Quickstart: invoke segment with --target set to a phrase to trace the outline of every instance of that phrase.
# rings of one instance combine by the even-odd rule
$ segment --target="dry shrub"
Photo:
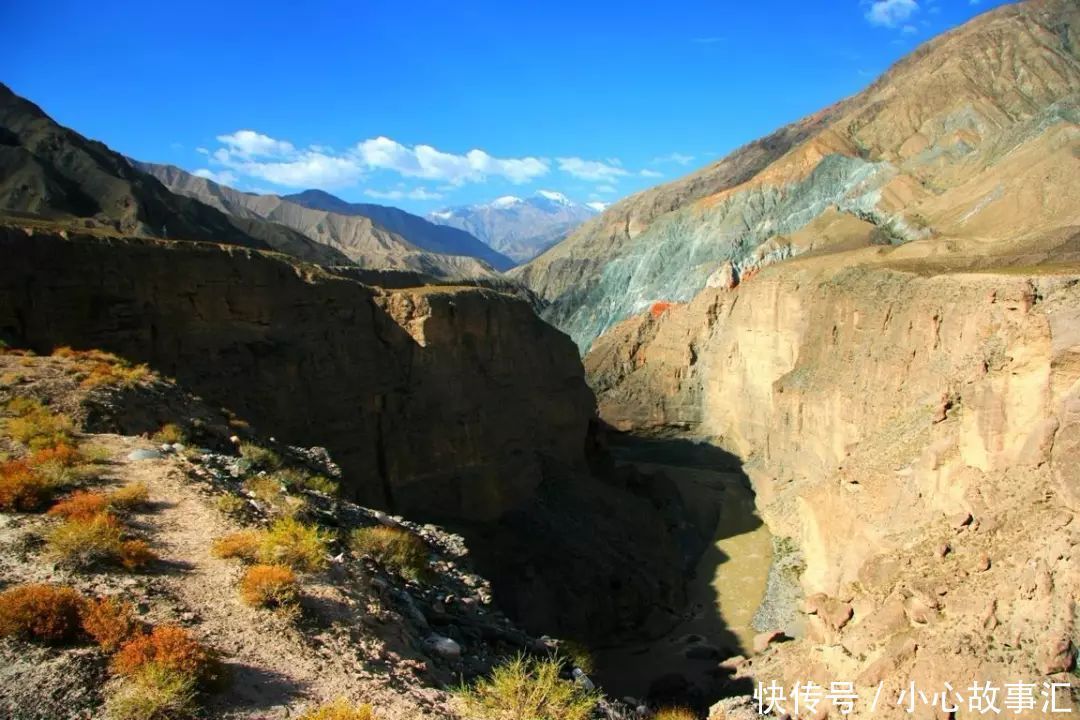
[[[216,540],[211,549],[212,554],[216,557],[225,559],[236,558],[249,562],[254,562],[258,559],[259,548],[262,542],[264,533],[259,531],[245,530],[224,536]]]
[[[149,502],[149,488],[145,482],[137,481],[125,485],[120,488],[109,493],[108,500],[110,507],[121,512],[127,512],[144,508]]]
[[[255,444],[245,442],[240,445],[240,453],[248,469],[254,469],[272,471],[278,469],[282,466],[282,461],[279,455],[272,450]]]
[[[109,360],[90,362],[84,369],[85,376],[80,384],[85,388],[93,389],[105,386],[128,387],[133,387],[146,381],[152,374],[149,368],[144,364],[133,365],[127,361],[117,357],[113,357]]]
[[[283,518],[276,521],[263,535],[259,549],[259,561],[268,564],[282,564],[302,572],[311,572],[323,569],[327,563],[326,553],[329,537],[315,526],[305,524],[293,518]]]
[[[256,475],[246,479],[243,484],[244,489],[251,493],[258,500],[266,504],[273,506],[280,506],[283,502],[284,490],[279,482],[274,476],[260,475]]]
[[[75,467],[85,461],[79,449],[67,443],[61,443],[54,446],[37,451],[30,456],[27,461],[31,467],[38,467],[48,464],[54,464],[64,467]]]
[[[697,720],[697,716],[692,710],[685,708],[664,708],[657,711],[654,720]]]
[[[239,515],[246,509],[247,503],[241,498],[231,494],[226,494],[219,497],[216,503],[218,510],[224,514],[229,515]]]
[[[137,539],[131,539],[122,542],[117,552],[116,559],[124,569],[132,572],[142,570],[159,558],[144,540]]]
[[[73,423],[66,415],[53,413],[40,402],[31,398],[17,398],[8,403],[7,412],[12,416],[3,421],[4,431],[13,439],[28,446],[31,452],[70,443],[74,429]]]
[[[355,529],[350,536],[350,547],[357,555],[370,555],[387,568],[398,572],[407,577],[418,579],[427,571],[430,551],[424,541],[415,534],[400,528],[378,526]]]
[[[177,720],[195,717],[198,711],[197,698],[197,679],[189,674],[152,663],[143,666],[126,678],[116,693],[109,698],[106,704],[106,717],[110,720]]]
[[[103,512],[87,520],[69,520],[49,532],[46,538],[46,551],[54,558],[57,563],[74,569],[86,569],[103,562],[111,562],[118,558],[123,541],[121,528],[116,518]]]
[[[461,693],[466,716],[477,720],[588,720],[598,700],[598,693],[587,690],[573,681],[560,678],[561,664],[557,659],[531,659],[520,657],[494,669],[490,678],[481,681]]]
[[[12,460],[0,464],[0,511],[11,512],[15,511],[30,512],[39,510],[48,503],[52,495],[52,487],[43,479],[23,460]]]
[[[46,584],[29,584],[16,586],[0,593],[0,637],[13,637],[50,643],[60,643],[70,641],[77,637],[81,627],[80,615],[85,599],[73,588]]]
[[[300,490],[312,490],[332,496],[338,494],[338,484],[326,477],[295,468],[286,468],[273,473],[270,477],[278,483],[291,491]]]
[[[300,591],[296,576],[291,568],[279,565],[255,565],[247,570],[240,584],[241,597],[247,603],[256,607],[287,608],[295,607],[299,599]]]
[[[144,624],[137,619],[132,604],[112,598],[102,598],[88,602],[83,610],[81,618],[82,628],[104,651],[113,652],[130,639],[145,632]]]
[[[182,443],[186,442],[186,437],[184,432],[177,424],[171,423],[167,423],[160,428],[151,438],[154,442],[168,444]]]
[[[185,629],[175,626],[164,625],[155,627],[150,633],[135,636],[123,644],[113,658],[111,667],[114,673],[124,676],[131,676],[147,665],[153,664],[162,668],[190,675],[203,684],[212,682],[221,676],[221,665],[214,652],[197,641]]]
[[[109,496],[99,491],[86,491],[80,490],[59,501],[48,510],[48,514],[58,516],[70,520],[89,521],[108,510],[109,506]]]
[[[320,705],[304,712],[297,720],[377,720],[375,715],[370,705],[354,705],[343,699],[339,699],[333,702]]]

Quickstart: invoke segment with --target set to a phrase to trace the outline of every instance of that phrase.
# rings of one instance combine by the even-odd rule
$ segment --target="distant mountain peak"
[[[568,206],[576,204],[563,194],[555,191],[539,190],[536,195],[552,202]]]

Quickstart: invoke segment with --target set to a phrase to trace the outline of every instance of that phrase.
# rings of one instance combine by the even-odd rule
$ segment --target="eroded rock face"
[[[209,399],[219,398],[278,438],[297,444],[325,444],[345,470],[348,490],[362,502],[420,516],[435,511],[446,517],[492,518],[530,497],[538,480],[540,457],[550,457],[569,467],[584,468],[586,434],[594,406],[571,341],[539,320],[525,302],[476,288],[380,290],[343,278],[249,251],[188,244],[161,245],[137,241],[58,237],[5,228],[0,235],[0,325],[7,336],[45,352],[59,345],[107,349],[176,377]]]
[[[1073,516],[1080,508],[1075,494],[1080,468],[1072,459],[1080,375],[1080,273],[948,272],[933,262],[897,263],[887,251],[798,260],[770,268],[733,290],[707,289],[687,305],[673,307],[661,317],[637,316],[600,338],[585,361],[603,419],[623,429],[677,428],[708,437],[743,457],[758,494],[758,504],[773,532],[797,539],[808,565],[801,581],[808,596],[808,638],[778,647],[751,670],[759,680],[852,680],[869,687],[883,679],[894,696],[910,678],[927,687],[1061,673],[1074,662],[1073,598],[1080,589],[1080,539]]]

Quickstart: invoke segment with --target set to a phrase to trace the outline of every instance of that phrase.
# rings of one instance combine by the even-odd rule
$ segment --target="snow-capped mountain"
[[[526,262],[563,238],[579,225],[597,214],[604,208],[575,202],[561,193],[543,190],[530,197],[504,196],[487,203],[445,209],[430,213],[427,217],[431,222],[458,228],[469,232],[496,250],[519,263]]]

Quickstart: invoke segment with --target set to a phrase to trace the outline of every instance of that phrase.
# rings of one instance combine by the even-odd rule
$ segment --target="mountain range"
[[[1080,62],[1075,30],[1080,6],[1066,0],[1037,0],[999,8],[932,40],[902,60],[862,92],[782,128],[681,179],[625,198],[539,257],[510,272],[549,303],[544,317],[572,335],[583,350],[612,325],[659,302],[685,302],[711,283],[729,282],[766,264],[811,251],[870,245],[900,246],[921,241],[897,252],[964,255],[974,264],[981,255],[1041,253],[1064,229],[1080,224],[1077,139],[1080,120]]]
[[[581,224],[595,216],[602,207],[578,203],[557,192],[542,190],[530,197],[504,196],[488,203],[448,208],[430,213],[427,217],[430,221],[468,231],[487,244],[518,262],[526,262],[561,240]]]

